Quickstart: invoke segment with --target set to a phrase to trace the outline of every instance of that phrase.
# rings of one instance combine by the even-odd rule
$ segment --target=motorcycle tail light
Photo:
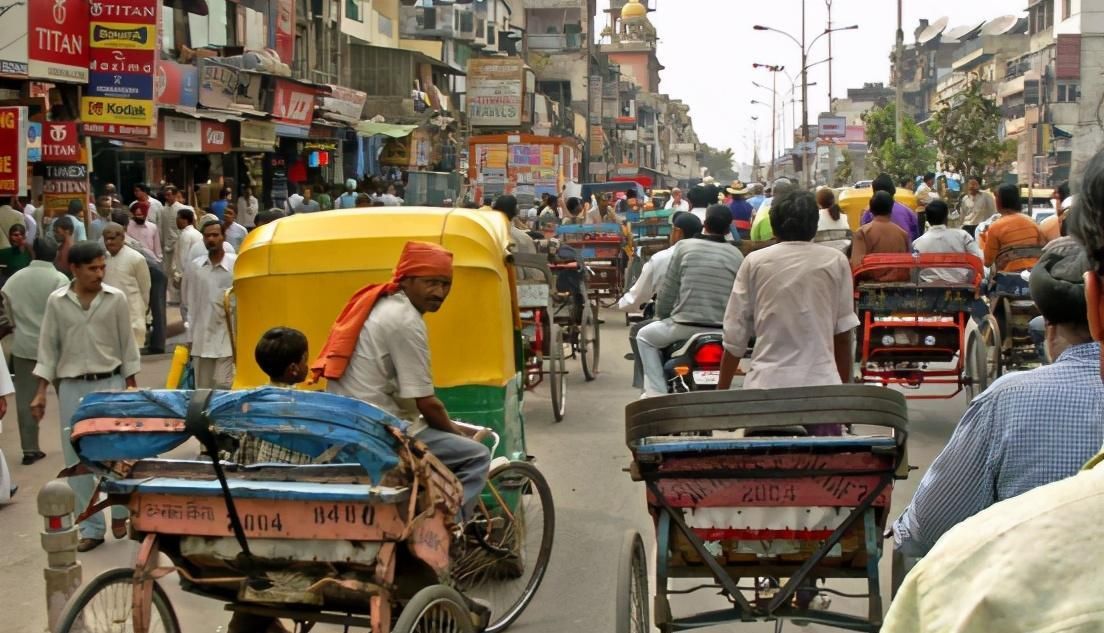
[[[724,353],[724,347],[719,343],[707,343],[697,348],[694,352],[693,359],[696,365],[700,367],[705,366],[720,366]]]

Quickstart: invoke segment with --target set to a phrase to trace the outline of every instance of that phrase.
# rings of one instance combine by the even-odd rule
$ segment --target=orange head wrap
[[[390,282],[382,284],[370,284],[357,291],[349,300],[336,320],[318,357],[311,367],[310,383],[317,382],[320,378],[339,379],[344,373],[353,354],[361,330],[378,299],[396,292],[402,279],[409,277],[451,276],[453,269],[453,254],[438,244],[411,241],[405,244]]]

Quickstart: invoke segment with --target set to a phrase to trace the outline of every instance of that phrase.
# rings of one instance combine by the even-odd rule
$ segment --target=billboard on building
[[[818,117],[818,131],[817,135],[821,138],[841,138],[846,136],[847,125],[846,117],[823,114]]]
[[[158,0],[92,0],[89,23],[91,68],[86,95],[82,99],[82,121],[95,125],[85,128],[86,133],[101,133],[112,136],[132,136],[149,137],[155,134],[157,121],[154,90],[159,44],[159,12],[161,4]]]
[[[26,106],[0,107],[0,196],[14,196],[23,195],[27,189],[27,146],[26,139],[28,112]]]
[[[86,83],[89,77],[89,29],[90,7],[86,0],[28,0],[27,29],[29,39],[27,53],[28,66],[27,70],[29,77],[61,82]],[[98,3],[91,6],[93,16]],[[5,22],[10,17],[5,14]]]
[[[476,58],[469,61],[467,73],[467,107],[470,124],[475,127],[491,127],[500,128],[521,126],[523,118],[524,78],[524,61],[517,58]]]

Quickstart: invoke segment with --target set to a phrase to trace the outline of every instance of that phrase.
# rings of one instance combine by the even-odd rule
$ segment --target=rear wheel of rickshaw
[[[97,576],[70,599],[63,610],[55,633],[117,633],[133,630],[132,625],[135,589],[133,568],[116,568],[104,572]],[[152,581],[152,608],[148,633],[180,633],[181,626],[165,592],[156,581]]]
[[[592,305],[584,306],[582,313],[582,319],[579,331],[579,353],[585,380],[592,381],[597,377],[600,352],[600,336],[597,316],[598,310],[598,304],[596,300]]]
[[[1003,359],[1002,334],[996,318],[992,315],[988,315],[979,327],[986,354],[987,384],[991,384],[1001,376],[1003,371]]]
[[[472,616],[462,596],[453,588],[443,585],[433,585],[418,591],[402,610],[392,630],[396,633],[474,633],[476,627],[472,620]]]
[[[563,341],[563,332],[557,325],[550,325],[550,341],[547,368],[551,393],[551,399],[555,421],[560,422],[564,419],[566,410],[566,368]]]
[[[971,332],[968,338],[965,357],[963,359],[963,369],[966,378],[964,382],[967,394],[971,400],[988,388],[989,381],[988,358],[983,336],[980,332]]]
[[[616,603],[615,633],[650,633],[649,588],[646,552],[640,535],[634,530],[628,530],[624,537],[620,554]]]
[[[535,595],[546,572],[552,549],[555,524],[555,516],[551,490],[544,477],[534,466],[526,462],[512,462],[491,470],[486,488],[477,505],[472,524],[485,527],[478,535],[479,544],[467,546],[454,557],[450,571],[454,586],[466,595],[486,601],[491,610],[491,621],[486,632],[499,633],[511,625],[521,614]]]

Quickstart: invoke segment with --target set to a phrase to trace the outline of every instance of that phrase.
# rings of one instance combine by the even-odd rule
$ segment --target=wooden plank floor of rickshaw
[[[309,501],[398,503],[408,499],[410,489],[358,484],[302,482],[298,481],[248,481],[229,479],[227,483],[234,499],[247,499]],[[105,480],[104,485],[105,492],[112,493],[140,492],[145,494],[186,495],[221,497],[223,493],[220,483],[216,480],[202,480],[165,477],[155,477],[142,479]]]

